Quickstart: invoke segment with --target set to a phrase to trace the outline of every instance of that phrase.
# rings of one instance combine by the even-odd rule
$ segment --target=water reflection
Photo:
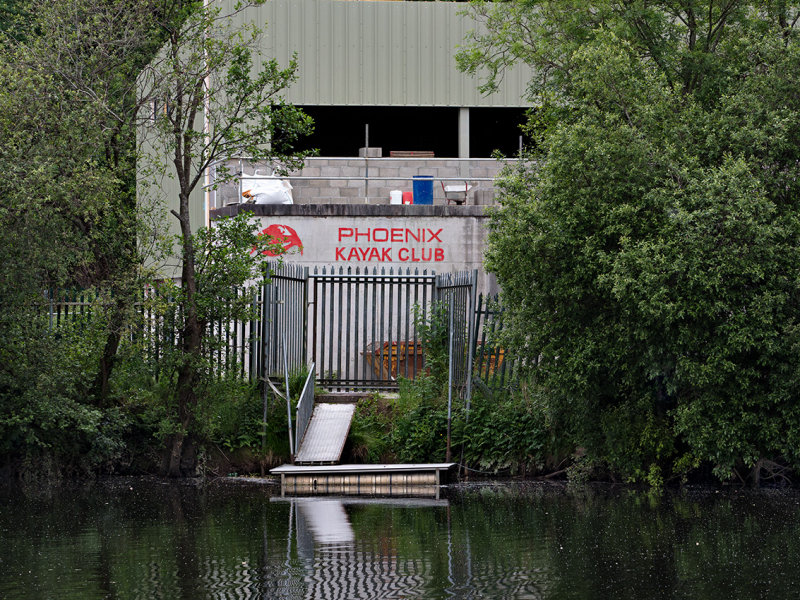
[[[290,526],[294,515],[297,552],[305,567],[305,598],[397,598],[424,597],[426,577],[429,567],[424,560],[402,558],[388,538],[368,539],[357,539],[346,511],[345,506],[380,506],[384,508],[405,509],[448,508],[448,501],[422,500],[354,499],[350,498],[326,499],[313,497],[284,499],[290,506]]]
[[[448,500],[335,498],[279,498],[279,488],[208,485],[202,487],[134,481],[83,490],[62,491],[48,496],[0,489],[0,599],[184,598],[606,598],[796,598],[800,582],[800,496],[796,493],[715,492],[681,493],[655,501],[638,492],[592,488],[580,491],[536,485],[477,486],[451,489]]]
[[[296,515],[297,537],[298,547],[313,548],[313,544],[322,545],[352,545],[355,539],[355,535],[344,508],[342,500],[333,499],[321,500],[313,498],[299,498],[291,500],[291,505]],[[310,543],[311,536],[314,544]]]

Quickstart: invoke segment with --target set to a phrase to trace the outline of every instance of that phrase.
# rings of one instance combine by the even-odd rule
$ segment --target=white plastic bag
[[[243,201],[258,204],[293,204],[292,187],[289,181],[270,176],[270,177],[249,178],[243,176],[241,180]]]

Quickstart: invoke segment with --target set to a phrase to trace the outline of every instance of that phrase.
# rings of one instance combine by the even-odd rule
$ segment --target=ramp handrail
[[[309,364],[309,371],[302,391],[296,407],[296,429],[294,455],[296,455],[302,443],[303,438],[314,411],[315,395],[315,362]]]

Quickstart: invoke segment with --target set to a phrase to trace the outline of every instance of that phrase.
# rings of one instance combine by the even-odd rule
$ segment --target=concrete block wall
[[[430,175],[434,177],[433,198],[434,206],[447,204],[440,181],[444,180],[445,186],[466,182],[475,187],[469,194],[468,204],[495,204],[495,190],[492,181],[505,164],[494,159],[408,158],[307,158],[302,169],[292,172],[286,178],[292,183],[294,204],[388,204],[391,190],[412,191],[412,177],[416,175]],[[217,190],[215,206],[219,207],[236,202],[239,193],[237,181],[222,186]],[[246,163],[242,164],[245,174],[252,174],[256,168],[266,172],[263,166]],[[229,165],[231,172],[239,172],[240,166],[238,161]]]

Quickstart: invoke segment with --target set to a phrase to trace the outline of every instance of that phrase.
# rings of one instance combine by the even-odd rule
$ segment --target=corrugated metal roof
[[[260,6],[251,8],[233,17],[240,22],[251,21],[265,27],[264,58],[276,58],[283,66],[297,53],[300,68],[299,79],[287,93],[288,102],[303,105],[445,106],[528,106],[522,97],[531,74],[527,67],[520,66],[507,73],[500,91],[490,96],[482,96],[477,89],[479,82],[456,69],[454,56],[458,45],[463,43],[466,33],[477,24],[459,13],[465,9],[463,4],[451,2],[356,2],[341,0],[271,0]]]

